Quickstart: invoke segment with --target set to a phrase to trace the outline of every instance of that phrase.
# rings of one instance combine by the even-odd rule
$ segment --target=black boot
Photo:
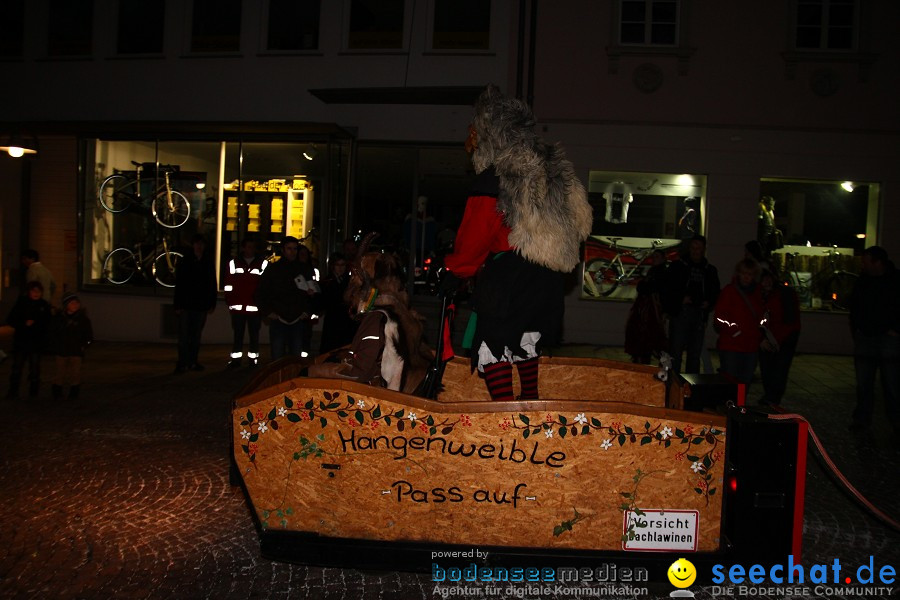
[[[53,384],[51,388],[52,392],[52,399],[55,401],[62,401],[64,397],[63,394],[63,388],[61,385]]]
[[[80,385],[72,385],[69,390],[68,397],[68,401],[72,401],[79,399]]]

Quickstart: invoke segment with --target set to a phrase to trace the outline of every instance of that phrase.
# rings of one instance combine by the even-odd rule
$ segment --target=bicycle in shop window
[[[136,244],[133,249],[122,247],[117,248],[111,251],[104,260],[103,269],[103,278],[114,285],[121,285],[131,281],[137,276],[140,281],[155,282],[162,286],[170,288],[175,286],[176,269],[183,256],[180,252],[170,250],[165,236],[158,245],[143,243]]]
[[[660,249],[666,251],[668,262],[677,259],[679,240],[650,240],[650,247],[631,247],[619,246],[619,241],[625,239],[621,237],[605,237],[598,241],[595,237],[586,242],[583,290],[586,294],[593,297],[607,297],[621,285],[632,285],[645,276],[650,267],[649,258],[653,251]],[[634,238],[627,240],[634,245],[642,242]]]
[[[133,174],[122,172],[108,176],[100,185],[98,194],[100,203],[104,209],[112,213],[122,213],[133,206],[144,207],[146,198],[150,198],[150,212],[161,226],[172,229],[180,227],[186,223],[190,217],[190,204],[185,195],[171,187],[170,174],[178,170],[169,165],[160,165],[158,169],[154,163],[141,163],[131,161],[136,168]],[[161,177],[163,181],[156,188],[150,187],[150,194],[144,194],[148,185],[155,185]],[[148,177],[144,170],[150,170],[154,177]]]
[[[816,304],[823,300],[828,300],[833,310],[849,310],[849,299],[859,275],[841,268],[841,255],[836,245],[823,251],[826,256],[826,263],[824,268],[811,274],[799,270],[797,265],[800,252],[785,252],[785,272],[789,282],[796,290],[802,306],[816,308]]]

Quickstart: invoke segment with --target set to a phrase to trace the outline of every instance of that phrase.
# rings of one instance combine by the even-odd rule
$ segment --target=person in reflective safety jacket
[[[241,244],[241,256],[230,259],[224,285],[225,297],[230,313],[233,335],[233,344],[228,368],[240,367],[243,356],[243,342],[245,328],[249,336],[249,348],[247,354],[249,365],[254,366],[258,364],[259,354],[259,339],[262,317],[255,300],[255,296],[261,276],[269,263],[257,253],[255,240],[246,237]]]

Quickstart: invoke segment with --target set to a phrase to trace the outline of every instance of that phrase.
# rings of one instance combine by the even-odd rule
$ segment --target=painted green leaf
[[[630,509],[630,505],[624,503],[620,505],[620,509],[624,511],[626,511]]]
[[[567,427],[561,426],[559,429],[558,434],[559,432],[560,437],[565,438],[568,430]]]
[[[685,457],[690,461],[695,462],[700,459],[699,458],[698,456],[688,455]]]
[[[320,409],[325,410],[326,408],[326,404],[324,401],[320,401],[319,404]]]
[[[394,413],[394,416],[397,418],[403,418],[404,412],[404,411],[405,410],[401,409]]]
[[[697,494],[701,494],[703,493],[702,489],[698,488],[694,488],[694,490]]]
[[[519,413],[519,418],[524,424],[528,425],[530,424],[530,420],[526,415],[520,414]]]
[[[387,425],[390,425],[391,423],[391,418],[390,416],[386,416],[385,415],[384,420]]]
[[[712,465],[712,461],[708,455],[703,458],[703,466],[708,469]]]
[[[598,427],[602,427],[601,421],[594,417],[592,417],[591,420],[591,424],[595,427],[600,428]]]
[[[582,428],[581,433],[584,435],[586,435],[590,433],[590,428],[588,425],[584,425]]]
[[[249,447],[246,445],[241,445],[241,447],[244,452],[249,454]]]
[[[325,417],[321,417],[320,420],[321,426],[322,428],[326,427],[327,423],[327,419]]]
[[[697,437],[691,442],[694,444],[699,444],[703,442],[705,438],[701,437]]]
[[[523,438],[528,438],[530,434],[530,430],[529,429],[525,429],[523,432]]]
[[[293,403],[292,399],[286,396],[283,397],[285,407],[289,408],[293,408]]]
[[[258,441],[259,435],[258,433],[254,433],[250,435],[249,442],[253,443]]]
[[[323,441],[325,440],[325,435],[321,433],[316,436],[316,437],[318,440]]]
[[[332,395],[331,393],[326,391],[326,392],[323,393],[323,395],[328,401],[332,400]]]
[[[625,433],[629,435],[633,434],[633,430],[630,426],[626,426],[625,429]]]
[[[293,455],[293,458],[295,461],[300,459],[300,454],[295,452]]]
[[[242,420],[240,423],[241,426],[247,426],[249,424],[246,420]]]
[[[675,436],[679,438],[683,438],[685,434],[684,435],[684,431],[678,428],[676,428],[675,432]]]
[[[301,420],[300,416],[295,413],[289,413],[287,416],[288,421],[295,423],[300,421]]]
[[[649,430],[650,426],[650,424],[649,422],[645,422],[644,426],[645,430]]]
[[[646,436],[641,438],[640,445],[645,445],[651,442],[653,438],[650,436]]]
[[[426,419],[426,424],[430,426],[433,426],[434,424],[434,419],[432,415],[429,415]]]
[[[631,498],[632,496],[633,495],[629,492],[620,492],[620,495],[626,498]]]
[[[560,414],[559,416],[558,414],[558,420],[560,424],[565,425],[567,424],[567,420],[566,417]]]
[[[359,423],[362,424],[364,423],[364,416],[362,412],[358,410],[357,410],[354,415],[355,420]]]
[[[329,406],[325,407],[329,410],[331,410],[338,407],[339,405],[340,404],[336,402],[332,402],[327,405]]]
[[[304,405],[306,409],[312,409],[314,405],[314,401],[311,399]]]
[[[435,427],[431,427],[429,430],[429,435],[435,435],[437,431]]]
[[[618,442],[620,446],[623,446],[626,440],[626,436],[624,434],[620,434],[618,437]]]
[[[711,488],[708,493],[710,494],[708,495],[714,495],[716,492],[716,488]]]
[[[382,413],[381,412],[380,406],[376,406],[372,413],[372,417],[376,419],[380,417]]]
[[[249,409],[246,416],[247,421],[252,422],[253,422],[254,418],[252,413]]]
[[[337,413],[340,418],[346,418],[348,415],[348,413],[344,411],[338,411]]]

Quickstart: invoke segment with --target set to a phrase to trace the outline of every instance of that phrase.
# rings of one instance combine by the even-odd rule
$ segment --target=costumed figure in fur
[[[556,344],[560,337],[564,304],[564,276],[578,264],[580,243],[591,233],[592,213],[584,188],[559,145],[547,145],[534,133],[535,119],[529,107],[520,100],[504,97],[496,86],[489,85],[475,103],[475,116],[465,143],[477,174],[454,245],[454,252],[444,260],[449,272],[441,287],[445,293],[459,286],[460,280],[477,276],[472,304],[477,318],[472,348],[473,367],[483,373],[492,400],[513,400],[512,363],[516,363],[521,384],[520,399],[538,399],[538,363],[541,347]]]
[[[420,315],[411,309],[400,273],[400,263],[395,255],[378,252],[368,252],[370,241],[378,234],[370,233],[362,242],[358,256],[351,268],[351,277],[345,297],[360,324],[347,354],[340,363],[321,362],[310,366],[308,374],[312,377],[328,377],[349,379],[407,393],[415,393],[424,378],[428,366],[433,359],[423,340],[423,321]]]

